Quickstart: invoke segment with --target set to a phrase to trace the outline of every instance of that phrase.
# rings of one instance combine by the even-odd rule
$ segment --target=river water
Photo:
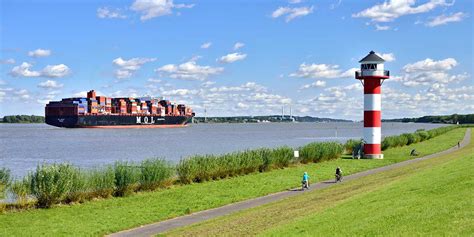
[[[68,162],[86,168],[96,167],[105,164],[110,164],[117,160],[128,160],[139,161],[146,158],[161,157],[176,163],[180,158],[196,154],[217,154],[259,147],[273,147],[285,145],[295,147],[315,141],[344,141],[351,138],[360,138],[363,133],[363,123],[262,123],[258,124],[194,124],[184,128],[156,129],[70,129],[58,128],[42,124],[0,124],[0,167],[10,168],[14,176],[21,176],[34,169],[40,163]],[[383,136],[392,135],[415,131],[421,128],[428,129],[443,126],[438,124],[390,123],[384,123],[382,129]]]

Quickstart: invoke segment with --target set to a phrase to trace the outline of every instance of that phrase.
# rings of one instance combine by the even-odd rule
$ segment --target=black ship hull
[[[160,127],[181,127],[186,125],[192,117],[184,116],[163,116],[165,117],[146,115],[76,115],[74,116],[46,116],[45,120],[46,124],[58,127],[71,128],[137,128]]]

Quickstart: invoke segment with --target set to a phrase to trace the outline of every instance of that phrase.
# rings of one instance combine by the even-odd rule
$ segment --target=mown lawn
[[[474,182],[471,174],[474,167],[474,145],[472,141],[469,146],[454,153],[441,157],[412,164],[408,166],[368,176],[336,185],[330,188],[307,193],[278,202],[247,210],[231,215],[175,230],[166,234],[170,236],[193,236],[214,235],[241,236],[252,235],[275,236],[434,236],[472,236],[474,232],[474,193],[472,189]]]
[[[175,186],[169,189],[152,192],[139,193],[130,197],[122,198],[114,198],[89,202],[80,205],[62,206],[49,209],[41,209],[12,213],[0,214],[0,236],[10,236],[27,235],[82,236],[101,235],[183,215],[193,212],[208,209],[243,200],[253,198],[299,186],[301,176],[304,171],[308,171],[313,181],[320,180],[332,179],[335,167],[339,166],[348,174],[386,165],[408,159],[410,150],[414,148],[423,155],[438,152],[453,146],[464,136],[465,129],[456,129],[445,134],[427,141],[406,147],[390,149],[385,152],[385,160],[361,160],[341,159],[315,164],[301,165],[279,170],[275,170],[265,173],[259,173],[228,179],[191,185]]]

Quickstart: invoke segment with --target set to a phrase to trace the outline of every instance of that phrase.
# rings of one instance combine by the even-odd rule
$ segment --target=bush
[[[140,182],[140,188],[143,190],[153,190],[164,184],[164,182],[172,177],[174,171],[172,166],[166,161],[162,159],[149,159],[141,162],[141,170],[139,182]]]
[[[139,167],[138,167],[132,163],[128,162],[117,161],[114,166],[115,186],[116,187],[115,194],[117,196],[127,196],[131,194],[135,191],[139,177]]]
[[[73,188],[73,185],[75,185],[75,180],[74,180],[77,176],[78,169],[68,164],[54,164],[52,165],[43,165],[37,166],[37,170],[29,175],[30,184],[30,188],[31,194],[36,197],[38,206],[43,207],[49,207],[54,204],[60,203],[60,202],[65,200],[67,196]]]
[[[87,182],[88,181],[87,187],[89,188],[90,196],[92,198],[96,198],[98,197],[103,198],[107,198],[113,195],[115,187],[115,172],[112,167],[108,166],[107,168],[101,169],[91,170],[88,174]]]
[[[418,131],[416,132],[419,136],[420,137],[420,141],[424,141],[430,139],[430,136],[428,132],[423,130],[422,131]]]

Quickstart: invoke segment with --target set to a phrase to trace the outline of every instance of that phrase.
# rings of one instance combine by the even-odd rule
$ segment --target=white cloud
[[[59,91],[49,91],[44,95],[40,95],[36,101],[40,104],[44,104],[42,105],[49,103],[49,102],[54,100],[56,96],[61,92]]]
[[[163,76],[167,76],[174,79],[193,80],[205,80],[210,76],[220,74],[224,69],[220,67],[202,66],[198,65],[195,61],[189,61],[178,65],[172,64],[168,64],[161,67],[155,70],[155,71],[159,73]]]
[[[352,15],[352,17],[369,18],[373,21],[378,22],[390,22],[404,15],[417,14],[428,12],[440,6],[449,6],[454,3],[447,3],[446,0],[430,0],[426,3],[415,6],[416,0],[391,0],[385,2],[381,4],[375,5],[358,13]]]
[[[124,59],[120,57],[113,60],[113,64],[119,67],[115,72],[115,77],[118,79],[126,79],[132,77],[134,72],[138,71],[145,63],[152,62],[156,61],[156,58],[132,58],[128,60]]]
[[[339,77],[344,78],[348,78],[355,77],[355,71],[361,70],[358,68],[352,68],[350,69],[349,69],[342,73]]]
[[[68,66],[63,64],[55,65],[47,65],[42,71],[38,71],[30,70],[30,69],[33,65],[29,63],[25,62],[24,61],[21,65],[13,67],[10,73],[11,76],[16,77],[42,77],[57,78],[67,76],[70,72],[70,70]]]
[[[385,31],[390,29],[390,26],[385,26],[387,25],[383,26],[379,25],[380,24],[375,24],[376,30],[379,31]]]
[[[58,89],[63,87],[63,84],[58,83],[57,81],[52,80],[49,80],[42,82],[38,84],[38,88],[39,87],[46,89]]]
[[[354,75],[353,71],[358,69],[353,68],[343,72],[339,69],[339,65],[321,64],[310,64],[302,63],[299,67],[298,71],[294,73],[290,74],[290,77],[313,78],[334,78],[349,77],[354,76]]]
[[[19,90],[14,92],[14,93],[18,98],[23,99],[29,99],[31,97],[28,91],[29,90],[23,89]]]
[[[15,64],[16,61],[14,59],[10,58],[9,59],[1,60],[0,59],[0,64]]]
[[[278,18],[282,16],[286,16],[284,21],[288,22],[298,17],[302,17],[308,15],[312,13],[314,8],[313,6],[309,7],[300,7],[296,8],[284,7],[280,7],[273,12],[272,14],[272,18]]]
[[[29,51],[28,54],[31,58],[32,57],[38,58],[39,57],[46,57],[51,55],[51,50],[47,49],[35,49],[37,50]]]
[[[245,44],[241,42],[238,42],[234,44],[233,49],[235,51],[245,46]]]
[[[68,66],[64,64],[60,64],[58,65],[47,65],[42,71],[40,76],[53,78],[58,78],[66,76],[70,73],[70,70]]]
[[[450,15],[440,15],[434,18],[426,24],[427,26],[432,27],[443,25],[453,22],[459,22],[463,20],[468,15],[462,12],[458,12]]]
[[[300,89],[319,88],[321,88],[326,86],[326,82],[325,81],[317,80],[317,81],[310,84],[303,85]]]
[[[403,70],[408,73],[412,72],[429,71],[443,71],[450,70],[457,65],[457,61],[453,58],[447,58],[443,60],[436,61],[430,58],[427,58],[427,59],[413,63],[414,64],[408,64],[403,67]]]
[[[376,53],[381,57],[387,62],[391,62],[396,60],[395,55],[392,53]]]
[[[209,116],[219,115],[220,116],[238,115],[273,114],[278,113],[283,105],[287,106],[292,102],[291,98],[269,92],[266,87],[250,81],[239,85],[213,86],[215,84],[208,81],[204,85],[197,89],[183,88],[167,88],[159,87],[149,93],[152,94],[163,95],[171,100],[180,103],[184,103],[191,106],[197,113],[200,117],[204,112],[205,107]]]
[[[32,64],[25,62],[24,61],[21,65],[13,67],[10,73],[13,77],[37,77],[41,76],[41,73],[37,71],[31,71],[30,69],[32,66]]]
[[[212,43],[213,42],[207,42],[203,44],[200,46],[202,49],[207,49],[211,47]]]
[[[147,81],[153,83],[161,83],[162,81],[162,80],[154,78],[148,78]]]
[[[448,72],[455,67],[459,63],[453,58],[447,58],[442,60],[436,61],[432,59],[428,58],[411,64],[404,65],[403,70],[404,74],[396,79],[402,83],[403,85],[411,87],[423,85],[427,86],[435,84],[441,85],[445,85],[449,83],[457,83],[465,80],[469,78],[469,75],[466,73],[453,75]]]
[[[140,20],[145,21],[153,18],[171,14],[173,13],[173,9],[186,8],[190,8],[194,7],[194,4],[188,4],[190,5],[182,4],[174,4],[172,0],[135,0],[131,7],[131,10],[141,13]]]
[[[104,19],[105,18],[116,18],[123,19],[127,18],[127,16],[122,14],[120,9],[111,9],[107,7],[101,7],[97,9],[97,17]]]
[[[221,57],[221,58],[216,61],[218,61],[222,63],[232,63],[241,60],[245,59],[248,56],[245,54],[240,53],[236,52],[238,53],[234,53],[228,54],[226,55]]]

